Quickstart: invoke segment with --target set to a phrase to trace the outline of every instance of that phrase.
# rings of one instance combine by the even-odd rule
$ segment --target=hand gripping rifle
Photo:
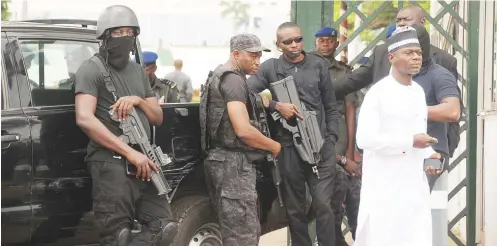
[[[155,144],[151,145],[142,123],[135,109],[133,107],[128,113],[127,119],[119,121],[117,118],[117,112],[110,116],[115,121],[121,122],[119,126],[122,129],[123,133],[120,137],[125,143],[132,145],[138,145],[143,153],[154,163],[157,165],[159,172],[157,173],[151,170],[151,178],[152,182],[158,191],[158,195],[166,195],[172,190],[163,173],[162,168],[172,162],[170,158],[162,152],[160,146],[156,146]]]
[[[261,131],[266,137],[271,138],[267,120],[267,115],[264,109],[264,105],[262,95],[256,93],[256,103],[255,108],[257,120],[260,126]],[[273,158],[271,154],[267,154],[267,161],[273,164],[271,170],[274,184],[277,192],[278,200],[280,206],[283,206],[283,202],[280,185],[281,183],[281,175],[278,164],[278,160]]]
[[[298,92],[296,88],[294,80],[292,76],[288,76],[287,78],[270,84],[272,94],[275,99],[280,102],[294,104],[297,108],[304,119],[303,120],[296,117],[294,119],[287,121],[280,115],[278,111],[274,111],[271,115],[275,121],[279,121],[285,129],[289,131],[292,135],[294,144],[297,151],[302,160],[312,166],[313,174],[314,172],[319,180],[319,174],[317,166],[321,159],[320,152],[324,142],[320,130],[315,111],[310,111],[306,110],[305,106],[300,100]]]
[[[166,195],[169,201],[168,193],[172,190],[162,171],[162,168],[172,162],[167,155],[163,153],[160,147],[155,145],[156,144],[151,145],[144,127],[135,108],[132,108],[128,113],[127,119],[119,121],[117,118],[117,113],[111,114],[111,119],[120,123],[119,126],[123,133],[120,137],[125,143],[132,145],[138,145],[143,153],[154,163],[158,166],[159,173],[151,171],[152,182],[158,191],[158,195]],[[94,56],[90,59],[94,61],[102,75],[106,89],[113,95],[114,101],[117,101],[118,99],[115,83],[104,62],[99,56]],[[127,88],[124,84],[123,88]]]

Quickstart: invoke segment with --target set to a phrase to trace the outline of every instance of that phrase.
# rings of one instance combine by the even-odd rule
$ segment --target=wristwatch
[[[340,160],[340,164],[342,167],[346,164],[347,160],[346,156],[341,156]]]

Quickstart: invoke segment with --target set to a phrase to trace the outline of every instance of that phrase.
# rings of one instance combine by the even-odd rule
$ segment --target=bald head
[[[398,13],[396,19],[396,25],[397,27],[410,26],[416,24],[420,25],[424,25],[425,21],[425,15],[423,9],[417,6],[411,6],[413,5],[402,8]]]
[[[300,27],[296,24],[292,22],[285,22],[278,27],[277,32],[277,40],[276,44],[278,48],[284,55],[288,60],[293,61],[297,61],[303,58],[302,50],[303,46],[303,40],[302,33]]]
[[[183,66],[183,64],[182,60],[178,59],[176,60],[174,60],[174,66],[176,70],[181,70]]]
[[[299,33],[300,31],[300,27],[296,24],[292,22],[285,22],[278,26],[277,31],[277,41],[278,41],[282,40],[282,36],[290,29],[295,30],[293,31],[298,30]]]

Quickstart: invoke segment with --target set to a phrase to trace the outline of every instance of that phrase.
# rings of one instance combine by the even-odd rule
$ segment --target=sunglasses
[[[293,42],[297,43],[297,44],[302,42],[303,41],[303,37],[299,36],[301,37],[296,37],[292,39],[289,39],[281,41],[281,43],[285,45],[289,45],[293,43]]]

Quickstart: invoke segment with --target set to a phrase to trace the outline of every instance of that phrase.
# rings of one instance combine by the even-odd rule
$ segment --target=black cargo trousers
[[[316,220],[316,234],[319,245],[335,246],[335,217],[331,205],[331,201],[334,190],[334,182],[336,175],[336,164],[335,151],[332,143],[325,143],[322,148],[322,161],[318,164],[319,178],[312,172],[312,166],[303,162],[297,152],[295,146],[281,143],[284,146],[278,158],[282,177],[282,194],[289,223],[292,245],[295,246],[313,246],[308,231],[308,220],[306,216],[306,192],[305,183],[307,183],[312,197],[312,201],[311,208]]]
[[[151,183],[126,174],[126,158],[118,156],[118,158],[110,156],[106,161],[89,161],[88,165],[92,178],[92,185],[93,209],[97,228],[99,233],[101,245],[108,246],[119,246],[124,245],[135,246],[156,245],[154,241],[160,240],[162,244],[159,246],[167,246],[171,242],[175,235],[177,229],[177,225],[174,221],[170,206],[165,195],[158,196],[155,186]],[[142,226],[142,231],[126,242],[130,243],[122,243],[124,235],[122,235],[125,228],[131,229],[135,218]]]
[[[341,227],[344,215],[346,214],[350,231],[352,234],[352,238],[355,239],[355,234],[357,227],[357,221],[360,201],[361,179],[353,177],[346,172],[341,166],[337,165],[337,175],[335,181],[335,189],[332,200],[332,207],[335,217],[335,226],[336,246],[348,246],[342,231]]]
[[[257,246],[261,233],[260,224],[257,213],[256,171],[254,166],[247,158],[245,153],[229,151],[221,148],[208,150],[207,156],[204,161],[204,170],[211,203],[216,213],[221,230],[223,246]]]

